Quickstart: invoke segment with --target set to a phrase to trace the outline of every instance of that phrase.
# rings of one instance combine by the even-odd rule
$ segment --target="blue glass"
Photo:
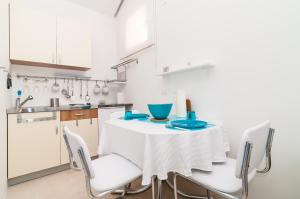
[[[126,111],[125,114],[124,119],[127,120],[131,120],[132,119],[131,115],[132,117],[132,111]]]
[[[163,120],[167,118],[168,118],[169,115],[171,111],[173,104],[148,104],[148,108],[151,114],[155,119],[159,120]]]
[[[187,112],[187,114],[186,119],[189,120],[196,120],[196,115],[195,111],[191,111]]]

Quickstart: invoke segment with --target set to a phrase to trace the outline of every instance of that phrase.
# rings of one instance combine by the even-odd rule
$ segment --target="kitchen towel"
[[[10,73],[8,73],[7,78],[7,89],[10,89],[12,86],[12,78]]]
[[[185,117],[186,115],[186,96],[185,91],[181,90],[178,90],[176,94],[176,116],[181,117]]]

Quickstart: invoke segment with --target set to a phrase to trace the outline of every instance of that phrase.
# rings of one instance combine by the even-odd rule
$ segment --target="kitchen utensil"
[[[64,86],[62,90],[61,89],[61,93],[65,96],[69,93],[68,92],[66,88],[64,87],[66,86],[65,83],[65,78],[64,81]]]
[[[95,95],[97,95],[101,93],[101,88],[99,84],[98,85],[98,81],[97,80],[93,91]]]
[[[84,104],[76,104],[78,103],[74,104],[76,103],[72,103],[68,105],[71,106],[75,107],[78,106],[76,107],[84,106]]]
[[[83,94],[83,83],[81,79],[80,81],[80,98],[81,100],[83,96],[82,92]]]
[[[57,80],[55,77],[55,81],[52,87],[52,91],[54,92],[58,92],[60,90],[60,86],[57,82]]]
[[[107,84],[109,82],[105,81],[104,84],[104,85],[102,89],[102,94],[104,95],[108,95],[109,93],[109,88]]]
[[[174,104],[148,104],[148,108],[153,117],[157,120],[163,120],[167,119],[168,115],[169,116],[171,109],[173,105]]]
[[[70,89],[69,88],[69,80],[67,80],[67,90],[65,91],[67,91],[65,95],[65,96],[67,99],[71,98],[70,94],[69,93]]]
[[[86,105],[82,106],[82,109],[90,109],[91,107],[91,105]]]
[[[74,80],[72,80],[71,87],[71,101],[75,101],[74,90]]]
[[[60,105],[60,99],[59,98],[55,98],[55,107],[59,107]]]
[[[50,98],[50,107],[59,107],[59,98]]]
[[[50,98],[50,107],[54,107],[54,98]]]
[[[90,101],[89,91],[88,82],[87,80],[86,82],[86,94],[85,99],[87,102]]]

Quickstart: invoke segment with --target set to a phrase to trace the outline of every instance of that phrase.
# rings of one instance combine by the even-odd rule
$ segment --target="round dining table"
[[[167,128],[165,123],[158,123],[147,120],[125,120],[121,118],[114,118],[105,122],[102,129],[100,130],[98,154],[101,156],[114,153],[120,155],[138,166],[142,171],[142,185],[147,185],[151,184],[152,177],[156,176],[160,183],[168,178],[168,173],[172,172],[176,172],[186,176],[191,176],[193,168],[206,171],[213,171],[213,163],[226,162],[226,152],[230,150],[228,141],[221,124],[209,123],[205,128],[194,130],[190,130],[178,128]]]

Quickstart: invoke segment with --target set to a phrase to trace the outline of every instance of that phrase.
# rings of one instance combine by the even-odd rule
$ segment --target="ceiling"
[[[92,10],[105,14],[112,16],[114,16],[115,13],[119,5],[120,1],[121,0],[68,0],[70,1],[80,5],[84,7],[86,7]]]

